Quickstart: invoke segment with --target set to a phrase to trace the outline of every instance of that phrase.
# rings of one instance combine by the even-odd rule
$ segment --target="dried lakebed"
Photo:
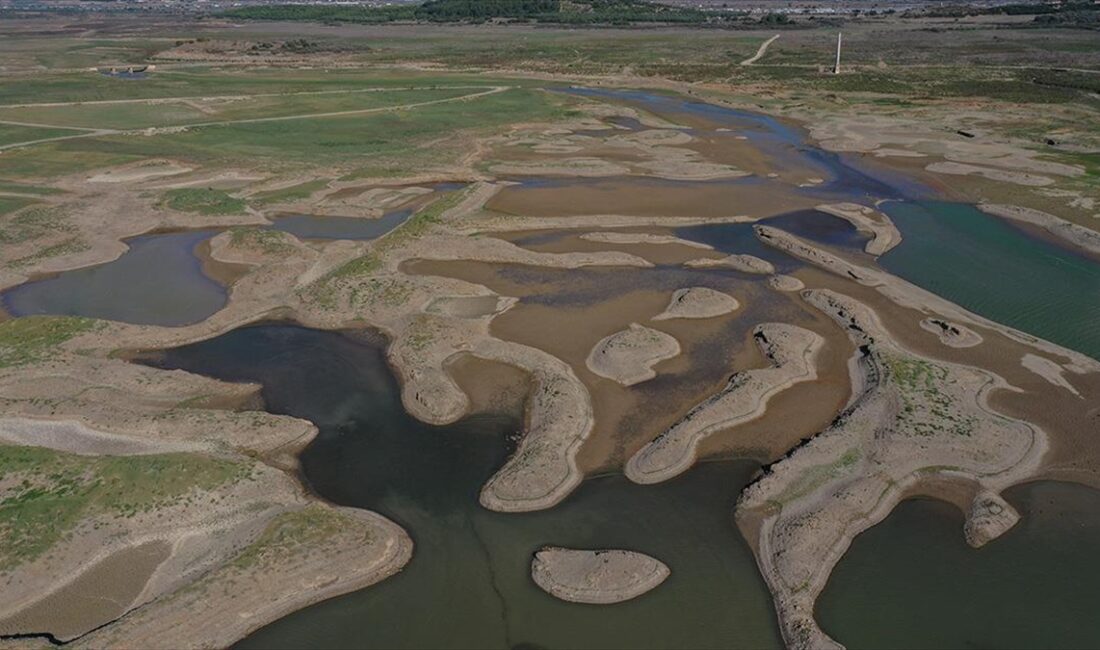
[[[1025,423],[1035,385],[1079,398],[1096,392],[1068,366],[1030,353],[1004,376],[1031,383],[1016,396],[1026,413],[994,418],[985,395],[1004,382],[976,366],[938,363],[891,337],[891,326],[905,326],[888,300],[848,297],[840,283],[857,292],[886,276],[868,267],[912,247],[871,210],[839,203],[919,196],[889,178],[866,174],[839,155],[804,148],[800,133],[774,120],[662,97],[666,115],[737,125],[777,170],[776,179],[721,179],[704,184],[721,193],[774,194],[781,184],[787,200],[754,208],[795,210],[756,227],[746,223],[698,226],[726,256],[717,268],[685,268],[685,261],[660,261],[651,249],[661,244],[715,260],[666,234],[608,233],[632,217],[598,224],[604,233],[574,238],[590,248],[534,252],[493,237],[467,238],[496,217],[481,210],[487,200],[509,196],[515,207],[534,199],[521,186],[484,182],[463,196],[460,209],[434,214],[437,229],[375,248],[344,242],[328,247],[279,233],[283,251],[233,250],[231,234],[221,235],[210,245],[229,259],[261,269],[235,284],[231,302],[243,318],[216,316],[208,337],[286,307],[285,286],[326,277],[333,264],[346,262],[364,277],[336,274],[365,319],[395,336],[387,355],[402,383],[391,377],[382,340],[281,325],[253,326],[163,353],[156,363],[232,380],[262,382],[267,409],[316,422],[321,434],[302,456],[303,478],[317,493],[338,504],[380,511],[408,530],[418,547],[408,570],[378,587],[312,606],[255,633],[242,646],[362,645],[395,646],[773,646],[780,641],[765,580],[778,604],[782,635],[790,643],[828,644],[813,618],[814,599],[852,537],[882,518],[903,495],[897,489],[958,460],[955,474],[984,481],[965,531],[968,540],[990,541],[1016,521],[995,491],[1035,475],[1047,439]],[[775,386],[816,381],[814,333],[785,353],[773,323],[755,316],[770,299],[808,304],[817,324],[829,318],[860,352],[851,363],[853,402],[825,432],[779,459],[794,441],[767,455],[775,463],[742,494],[742,531],[758,552],[763,582],[732,522],[732,502],[760,465],[746,461],[708,462],[692,468],[697,441],[709,435],[706,405],[695,397],[678,406],[699,405],[693,425],[667,437],[672,453],[643,468],[660,479],[682,476],[650,486],[633,485],[618,474],[587,479],[569,455],[569,485],[549,499],[521,494],[522,510],[555,506],[543,512],[500,514],[478,506],[503,509],[489,477],[504,465],[546,479],[546,463],[526,453],[548,442],[518,418],[518,393],[531,386],[518,378],[494,410],[437,428],[412,420],[400,404],[427,422],[452,422],[466,412],[463,380],[445,376],[470,353],[495,363],[519,365],[534,376],[534,403],[549,413],[588,402],[586,388],[567,366],[585,367],[543,349],[548,341],[517,343],[484,335],[489,321],[469,322],[512,308],[515,292],[464,286],[455,277],[429,280],[405,274],[410,258],[472,273],[483,258],[511,266],[496,282],[539,276],[538,265],[565,267],[573,302],[589,291],[581,279],[626,274],[619,270],[576,271],[578,265],[621,267],[673,292],[698,284],[706,292],[736,278],[746,306],[727,321],[750,318],[767,367],[744,370],[733,379],[773,375],[739,398],[735,380],[717,397],[739,402],[741,419],[752,420]],[[600,612],[551,600],[531,584],[531,557],[546,545],[583,549],[634,549],[668,564],[672,575],[660,589]],[[671,319],[652,330],[619,322],[607,330],[647,335],[618,348],[636,350],[598,373],[657,397],[660,408],[674,402],[664,369],[696,360],[692,352],[672,358],[678,339],[661,339],[660,329],[685,332],[688,325]],[[927,344],[958,343],[963,321],[987,334],[995,325],[976,322],[942,301],[910,323]],[[641,181],[615,178],[606,187],[627,198],[639,186],[678,187],[685,196],[705,185],[698,181]],[[315,232],[341,233],[349,223],[326,218],[284,222],[306,240]],[[339,328],[364,321],[320,317],[322,303],[297,303],[297,317],[318,327]],[[240,306],[266,272],[270,293],[263,312]],[[528,186],[561,194],[607,181],[527,182]],[[951,350],[960,355],[1000,350],[1000,333],[969,351]],[[601,443],[588,429],[566,443]],[[666,294],[650,297],[653,315],[670,302]],[[538,227],[555,229],[573,216],[553,216]],[[923,331],[916,324],[925,314],[943,324]],[[534,300],[503,315],[502,322],[533,306]],[[362,294],[364,279],[386,290]],[[884,431],[849,426],[847,416]],[[461,290],[453,297],[435,290],[441,285]],[[379,257],[346,261],[368,250]],[[335,289],[325,300],[336,305],[342,297]],[[928,458],[943,462],[931,468],[917,466]],[[543,300],[569,302],[558,291]],[[513,456],[517,432],[528,431]],[[150,623],[140,612],[132,626]],[[877,322],[879,307],[890,328]]]

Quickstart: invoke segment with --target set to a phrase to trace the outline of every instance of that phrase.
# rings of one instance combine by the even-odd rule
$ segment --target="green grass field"
[[[453,137],[465,131],[485,131],[509,123],[556,119],[565,114],[568,97],[525,88],[514,88],[490,95],[393,111],[356,115],[217,125],[151,135],[108,135],[55,142],[5,153],[5,172],[8,177],[24,178],[48,177],[149,158],[170,158],[207,166],[239,166],[250,163],[279,168],[305,167],[328,164],[339,165],[349,174],[366,169],[372,174],[397,174],[427,166],[444,165],[466,152]],[[480,91],[460,90],[395,91],[400,101],[441,99]],[[314,98],[293,97],[294,110],[319,108]],[[355,105],[346,96],[324,96],[328,107]],[[355,101],[373,101],[385,105],[387,93],[356,95]],[[479,85],[488,89],[497,81],[482,79]]]
[[[208,215],[223,215],[242,213],[247,206],[246,201],[230,196],[226,191],[210,188],[180,188],[167,191],[161,204],[171,209]]]
[[[20,126],[0,123],[0,146],[49,138],[73,135],[80,132],[75,130],[60,128],[44,128]],[[8,117],[0,116],[0,120],[5,119],[16,119]],[[25,121],[32,116],[24,116]]]
[[[35,203],[34,199],[22,196],[0,195],[0,217]]]
[[[0,494],[0,572],[40,557],[88,516],[129,517],[158,508],[184,503],[192,494],[250,478],[253,471],[251,463],[229,461],[182,453],[140,456],[98,457],[79,456],[37,447],[0,446],[0,476],[7,478],[7,486]]]
[[[404,105],[457,97],[479,92],[479,88],[445,89],[428,89],[418,90],[382,90],[345,89],[318,95],[292,95],[249,97],[245,96],[181,101],[158,101],[154,103],[102,103],[0,108],[0,120],[31,121],[53,125],[92,128],[125,129],[170,126],[320,113],[365,110]]]

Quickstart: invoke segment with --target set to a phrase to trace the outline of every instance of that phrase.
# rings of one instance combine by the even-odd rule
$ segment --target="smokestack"
[[[837,44],[835,65],[834,66],[834,74],[839,74],[840,70],[841,45],[842,43],[842,33],[838,32]]]

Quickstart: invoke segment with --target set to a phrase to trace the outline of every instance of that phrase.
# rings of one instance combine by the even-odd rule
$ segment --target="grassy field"
[[[345,167],[346,173],[397,174],[420,168],[445,165],[466,152],[455,137],[466,131],[483,131],[508,123],[552,119],[564,115],[567,98],[527,88],[513,88],[499,93],[458,101],[414,107],[395,111],[355,115],[219,125],[151,135],[109,135],[61,141],[5,153],[5,174],[15,178],[48,177],[153,157],[166,157],[208,166],[258,164],[287,168],[330,164]],[[477,88],[461,90],[395,91],[401,102],[413,99],[424,101],[480,92]],[[320,106],[293,96],[294,110],[315,110]],[[343,95],[324,96],[327,106],[348,106]],[[385,103],[390,92],[356,95],[356,99],[371,96],[372,101]],[[481,78],[481,88],[489,88],[494,82]],[[370,79],[369,74],[356,77],[360,84]],[[283,106],[281,113],[291,112]]]
[[[70,317],[29,316],[0,323],[0,369],[28,364],[46,359],[53,354],[57,346],[80,334],[91,330],[99,325],[98,321],[86,318]]]
[[[470,134],[489,133],[507,124],[556,119],[568,114],[571,99],[537,89],[556,82],[508,75],[513,70],[579,75],[612,75],[643,86],[648,78],[700,83],[768,110],[848,110],[899,116],[916,109],[935,121],[963,106],[994,114],[1002,107],[1020,109],[1003,124],[982,124],[991,132],[1032,141],[1039,147],[1058,132],[1086,148],[1100,138],[1100,89],[1100,50],[1096,32],[1082,29],[1037,29],[1015,17],[907,20],[877,17],[844,22],[800,20],[796,28],[739,30],[673,28],[600,30],[487,26],[371,26],[249,22],[229,29],[221,23],[136,23],[122,19],[88,40],[69,35],[33,37],[30,30],[0,26],[0,50],[18,82],[0,84],[0,120],[112,129],[162,127],[382,108],[455,97],[472,90],[453,87],[509,85],[507,92],[461,101],[382,113],[215,125],[147,134],[111,134],[64,140],[4,152],[4,178],[47,184],[52,177],[152,158],[170,158],[204,168],[260,168],[278,173],[324,170],[325,178],[393,177],[421,173],[443,173],[470,151]],[[140,81],[119,79],[64,66],[67,61],[91,62],[154,62],[159,68]],[[0,125],[0,144],[75,132]],[[263,52],[279,51],[278,43],[291,39],[309,41],[309,54],[258,59],[251,44],[264,43]],[[314,185],[256,196],[258,203],[304,198]],[[837,30],[844,31],[843,75],[830,74]],[[780,34],[754,66],[740,65],[764,40]],[[1068,162],[1090,154],[1051,150],[1043,154]],[[44,61],[59,69],[29,75],[17,71]],[[183,98],[156,104],[88,102]],[[79,105],[18,107],[27,102],[85,102]],[[1044,110],[1045,120],[1022,120],[1030,110]],[[193,62],[186,56],[201,55],[214,51],[207,61]],[[112,28],[127,36],[111,38]]]
[[[184,97],[198,98],[223,95],[243,95],[381,88],[422,87],[454,85],[486,85],[486,79],[476,75],[425,74],[412,72],[374,71],[369,74],[354,70],[311,71],[291,68],[218,69],[212,66],[181,68],[159,71],[139,80],[120,79],[91,72],[59,71],[20,77],[19,83],[0,83],[0,105],[31,103],[83,102]]]
[[[53,125],[92,128],[128,129],[196,124],[212,122],[279,117],[307,114],[363,110],[419,103],[464,96],[477,92],[482,88],[398,90],[382,90],[347,88],[315,95],[241,96],[227,96],[223,99],[204,98],[182,101],[158,101],[154,103],[80,103],[61,106],[0,107],[0,120],[31,121]]]
[[[39,557],[67,535],[85,518],[90,516],[127,517],[188,501],[191,495],[250,478],[253,470],[250,463],[235,462],[182,453],[144,456],[96,457],[79,456],[36,447],[0,446],[0,475],[5,477],[8,486],[0,493],[0,572]]]
[[[230,196],[226,191],[209,188],[177,188],[166,192],[161,203],[168,208],[181,211],[193,212],[205,215],[224,215],[242,213],[245,209],[247,204],[244,200]]]
[[[16,143],[72,135],[77,131],[61,128],[43,128],[6,124],[0,123],[0,146]],[[15,119],[7,118],[0,116],[0,119]],[[27,119],[31,116],[23,116]]]
[[[0,217],[35,203],[34,199],[21,196],[0,195]]]

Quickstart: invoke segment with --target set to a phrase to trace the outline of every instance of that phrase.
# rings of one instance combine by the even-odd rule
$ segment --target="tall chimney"
[[[842,33],[838,32],[837,44],[836,57],[834,69],[834,74],[839,74],[840,70],[841,45],[842,41]]]

